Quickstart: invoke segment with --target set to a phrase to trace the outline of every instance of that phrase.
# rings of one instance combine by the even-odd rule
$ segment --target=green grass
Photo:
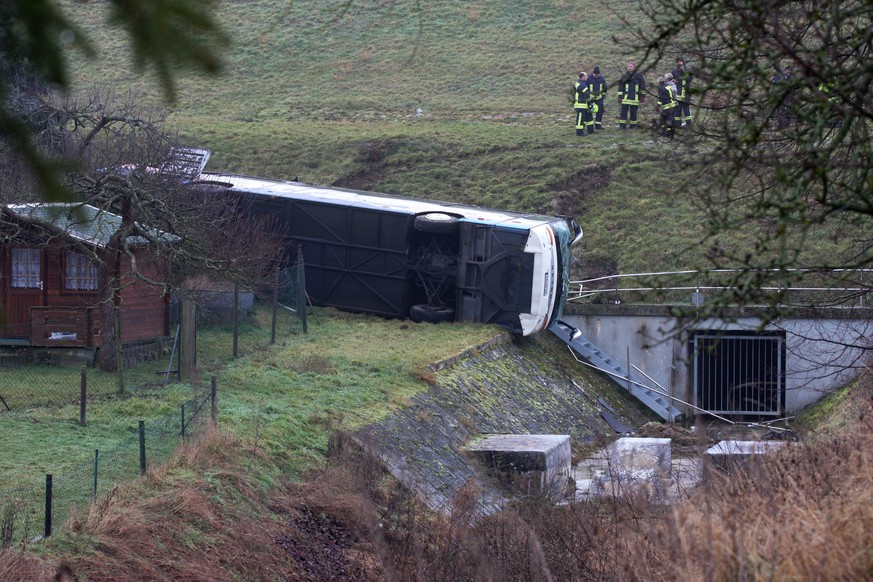
[[[335,429],[352,429],[383,417],[394,408],[406,404],[409,397],[427,388],[428,365],[459,353],[500,333],[496,327],[462,323],[437,326],[317,309],[317,322],[310,318],[309,334],[296,332],[281,339],[274,348],[256,352],[246,358],[229,363],[220,375],[220,424],[245,440],[262,448],[292,475],[296,476],[324,461],[329,434]]]
[[[75,401],[14,411],[0,416],[0,439],[4,444],[4,454],[0,460],[0,490],[24,484],[40,487],[46,473],[69,476],[83,482],[89,479],[95,448],[105,453],[130,440],[119,454],[132,476],[138,469],[136,438],[139,420],[146,420],[148,429],[164,422],[171,434],[178,434],[181,422],[180,406],[205,389],[209,376],[217,375],[220,425],[245,441],[269,451],[289,475],[298,475],[324,460],[329,432],[335,429],[353,428],[381,417],[427,387],[428,365],[490,339],[501,332],[495,327],[470,324],[430,325],[317,309],[309,320],[309,333],[303,334],[300,325],[284,313],[277,325],[277,345],[270,347],[270,312],[259,307],[254,318],[240,326],[239,358],[232,359],[232,328],[224,325],[203,326],[198,335],[198,360],[203,379],[202,387],[174,384],[133,391],[125,397],[98,397],[89,402],[86,427],[79,426],[79,405]],[[26,370],[29,377],[46,383],[64,373],[64,369]],[[153,361],[127,372],[130,378],[146,377],[167,364]],[[161,446],[173,448],[180,439],[161,440]],[[88,369],[92,379],[111,375]],[[107,457],[105,468],[108,472],[112,462]]]
[[[150,468],[167,461],[181,444],[182,405],[187,423],[191,421],[195,398],[201,403],[210,376],[217,377],[219,426],[237,442],[267,453],[271,464],[287,478],[297,479],[325,462],[329,436],[334,430],[351,429],[381,418],[428,386],[429,364],[448,358],[503,333],[497,327],[469,324],[423,324],[317,309],[309,317],[309,333],[286,312],[278,320],[276,345],[270,346],[270,311],[259,306],[252,318],[241,325],[237,359],[232,356],[232,328],[227,325],[201,326],[198,335],[198,363],[202,380],[199,385],[175,384],[131,390],[124,396],[105,396],[89,399],[87,426],[79,426],[79,403],[65,395],[59,403],[22,409],[0,415],[0,442],[5,443],[0,468],[0,511],[15,508],[14,539],[30,539],[42,532],[42,508],[46,474],[54,475],[54,514],[58,524],[65,522],[74,507],[85,507],[93,499],[95,451],[99,451],[97,494],[102,497],[120,483],[132,481],[139,475],[139,421],[145,421],[147,462]],[[48,383],[62,375],[62,369],[13,369]],[[166,369],[166,362],[148,362],[127,373],[130,378],[151,377],[156,369]],[[208,421],[209,402],[196,425],[186,432],[202,434]],[[103,379],[104,373],[89,369],[89,377]]]
[[[79,404],[47,406],[5,413],[0,424],[0,439],[4,444],[4,453],[0,461],[0,490],[26,483],[39,484],[47,472],[57,475],[67,474],[93,458],[95,448],[105,452],[116,447],[122,441],[136,436],[139,420],[151,421],[177,414],[178,406],[192,397],[192,390],[188,385],[174,384],[162,389],[122,398],[104,398],[90,402],[86,426],[79,426]]]

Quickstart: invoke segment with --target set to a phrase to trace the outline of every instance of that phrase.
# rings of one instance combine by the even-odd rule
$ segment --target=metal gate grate
[[[784,362],[785,358],[785,337],[783,332],[763,333],[729,331],[724,332],[699,331],[691,335],[690,345],[693,362],[693,378],[694,404],[704,410],[723,415],[744,415],[777,416],[782,414],[785,392]]]

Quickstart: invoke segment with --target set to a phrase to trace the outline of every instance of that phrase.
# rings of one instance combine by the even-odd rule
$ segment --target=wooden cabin
[[[100,284],[99,265],[107,243],[121,224],[121,217],[91,206],[79,204],[40,203],[0,206],[0,297],[3,319],[0,323],[0,344],[15,344],[52,347],[101,347],[101,335],[99,310]],[[129,255],[123,255],[121,264],[122,286],[119,303],[121,340],[124,348],[167,340],[169,333],[169,297],[163,285],[150,283],[132,275],[134,262],[137,272],[156,282],[161,282],[161,273],[150,256],[147,241],[139,236],[128,239]]]

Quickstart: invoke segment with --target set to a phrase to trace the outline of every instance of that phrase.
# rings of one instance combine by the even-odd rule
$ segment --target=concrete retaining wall
[[[666,389],[672,396],[689,402],[693,402],[688,332],[697,330],[756,331],[761,321],[757,316],[739,314],[735,320],[708,319],[689,324],[684,320],[669,313],[669,309],[652,306],[591,306],[587,314],[584,307],[573,306],[574,313],[565,314],[564,320],[581,331],[583,335],[628,369],[630,364],[639,368]],[[785,414],[793,415],[823,396],[857,378],[865,351],[859,347],[866,344],[871,336],[871,320],[866,312],[850,318],[829,310],[820,317],[801,315],[783,318],[765,327],[765,331],[783,331],[786,339],[786,391]]]

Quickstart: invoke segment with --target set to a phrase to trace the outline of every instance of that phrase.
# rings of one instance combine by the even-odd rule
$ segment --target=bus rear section
[[[432,213],[417,217],[415,231],[412,236],[411,270],[415,275],[416,284],[425,291],[424,303],[411,306],[410,314],[413,319],[426,321],[457,320],[498,324],[520,335],[529,335],[546,329],[562,313],[569,277],[570,224],[565,220],[535,217],[491,215],[479,211],[464,217],[455,217],[453,227],[450,214]],[[574,234],[581,234],[573,221]]]

